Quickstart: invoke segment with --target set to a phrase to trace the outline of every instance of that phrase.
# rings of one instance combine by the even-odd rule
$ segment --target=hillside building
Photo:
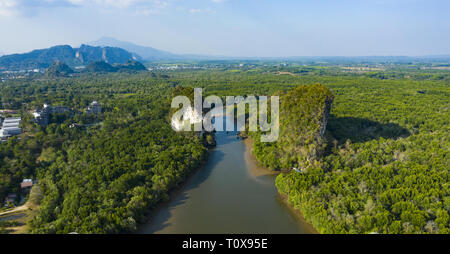
[[[33,114],[36,123],[41,126],[47,126],[49,122],[50,116],[52,114],[59,114],[71,111],[71,109],[67,107],[63,106],[52,106],[48,104],[44,104],[42,109],[40,110],[36,110]]]
[[[18,135],[22,133],[22,129],[19,127],[20,125],[21,118],[5,118],[5,120],[1,123],[0,134],[0,139],[5,139],[12,136]]]
[[[102,112],[102,108],[101,103],[100,105],[97,101],[93,101],[86,110],[86,113],[89,114],[100,114]]]
[[[21,184],[21,188],[25,190],[28,190],[32,188],[30,187],[32,187],[34,183],[32,179],[23,179],[23,182]]]

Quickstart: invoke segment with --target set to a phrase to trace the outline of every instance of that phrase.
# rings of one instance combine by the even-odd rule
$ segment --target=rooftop
[[[5,118],[4,122],[12,122],[21,121],[21,118],[20,117],[16,117],[14,118]]]
[[[4,127],[0,129],[7,130],[15,130],[22,129],[17,126],[2,126]]]
[[[24,179],[22,183],[21,184],[21,188],[25,188],[30,187],[34,184],[33,183],[32,179]]]

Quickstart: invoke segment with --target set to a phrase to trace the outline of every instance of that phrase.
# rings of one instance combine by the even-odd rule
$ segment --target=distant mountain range
[[[103,37],[98,40],[92,42],[86,43],[93,46],[100,46],[105,47],[105,46],[122,48],[139,56],[144,60],[148,61],[165,60],[174,60],[179,59],[184,57],[180,55],[173,54],[169,52],[160,50],[150,47],[137,45],[133,43],[122,41],[109,37]]]
[[[58,61],[66,64],[72,67],[83,65],[87,65],[92,62],[103,61],[110,64],[124,64],[131,60],[142,60],[139,56],[117,47],[97,47],[86,45],[82,45],[78,48],[73,48],[68,45],[62,45],[44,49],[34,50],[28,53],[7,55],[0,57],[0,70],[19,70],[39,68],[47,68]]]
[[[108,37],[101,37],[99,40],[86,43],[89,45],[98,46],[104,46],[117,47],[122,48],[139,56],[146,61],[162,61],[197,60],[214,60],[233,59],[232,57],[220,56],[214,56],[191,54],[176,54],[146,46],[142,46],[129,42],[121,41],[114,38]]]
[[[81,45],[79,48],[73,48],[68,45],[60,45],[45,49],[34,50],[28,53],[7,55],[0,56],[0,71],[9,70],[20,70],[41,69],[48,68],[56,62],[66,63],[69,67],[85,66],[95,62],[104,62],[112,65],[121,64],[125,64],[129,61],[158,61],[209,60],[240,60],[258,61],[262,60],[269,61],[290,61],[302,63],[349,64],[382,63],[408,63],[412,62],[435,63],[450,62],[450,55],[421,56],[373,56],[349,57],[341,56],[295,57],[236,57],[176,54],[146,46],[142,46],[129,42],[122,41],[109,37],[103,37],[98,40]]]
[[[58,62],[65,63],[70,67],[85,66],[91,63],[103,61],[111,65],[118,64],[126,64],[129,60],[136,61],[167,61],[221,59],[221,58],[197,55],[180,55],[160,50],[150,47],[137,45],[129,42],[121,41],[108,37],[102,37],[99,40],[83,44],[78,48],[74,48],[68,45],[60,45],[44,49],[33,50],[27,53],[6,55],[0,56],[0,71],[11,70],[20,70],[43,69],[49,68],[53,63]]]

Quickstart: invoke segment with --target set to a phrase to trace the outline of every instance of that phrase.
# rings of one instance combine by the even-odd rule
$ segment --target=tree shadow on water
[[[214,149],[210,152],[208,160],[204,166],[203,166],[187,178],[185,182],[178,186],[170,192],[170,199],[157,205],[154,209],[151,210],[145,223],[139,227],[138,233],[151,234],[162,230],[171,225],[170,219],[173,215],[173,211],[178,207],[186,203],[189,197],[189,192],[194,189],[198,188],[198,186],[208,179],[213,170],[218,163],[223,160],[224,156],[223,152]]]
[[[363,118],[349,117],[337,117],[333,115],[330,115],[327,125],[327,130],[329,134],[341,144],[342,144],[349,140],[354,143],[364,142],[382,137],[388,139],[396,139],[402,137],[407,137],[411,134],[408,130],[394,123],[387,123],[385,124],[367,119]]]

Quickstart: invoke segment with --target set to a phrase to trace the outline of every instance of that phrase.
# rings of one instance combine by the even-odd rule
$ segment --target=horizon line
[[[280,56],[237,56],[217,55],[213,54],[191,53],[174,53],[171,51],[154,48],[150,46],[145,46],[136,44],[132,42],[126,42],[136,45],[136,46],[152,48],[159,51],[164,51],[171,54],[175,56],[182,56],[203,57],[237,59],[245,60],[248,59],[278,59],[301,58],[357,58],[368,57],[366,58],[375,57],[400,57],[419,58],[424,57],[429,58],[450,57],[450,53],[427,54],[421,55],[398,55],[394,54],[376,55],[302,55]],[[129,52],[137,54],[138,53],[133,52],[117,46],[98,46],[90,45],[90,43],[71,44],[67,43],[68,44],[58,44],[51,46],[43,48],[36,48],[31,50],[20,52],[10,53],[12,52],[2,51],[0,48],[0,57],[10,55],[25,54],[33,52],[31,51],[48,49],[53,47],[62,46],[69,46],[73,48],[77,48],[82,45],[86,45],[94,47],[107,47],[120,48]]]

